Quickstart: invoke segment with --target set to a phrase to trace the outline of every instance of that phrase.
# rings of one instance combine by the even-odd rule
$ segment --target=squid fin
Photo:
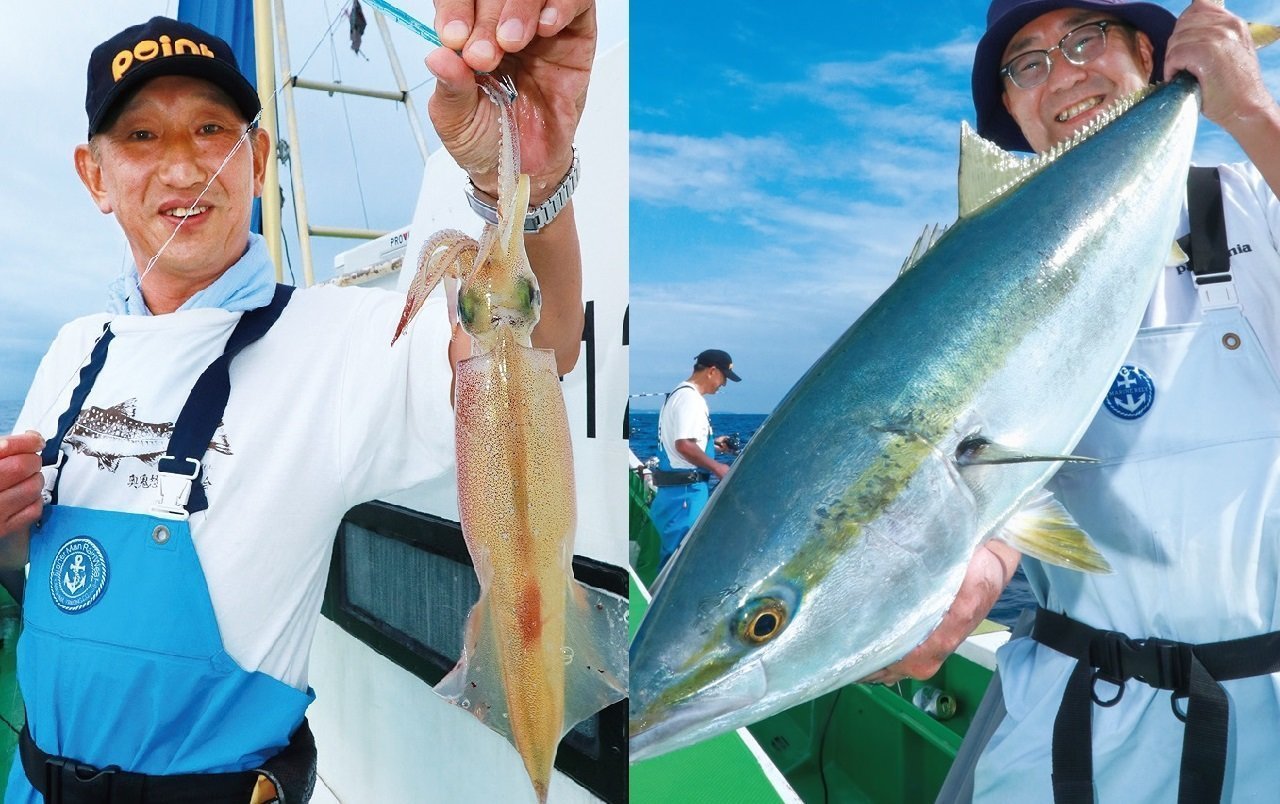
[[[565,635],[567,655],[564,732],[607,706],[626,697],[628,680],[629,605],[627,599],[574,581],[569,585],[566,609],[566,626]]]

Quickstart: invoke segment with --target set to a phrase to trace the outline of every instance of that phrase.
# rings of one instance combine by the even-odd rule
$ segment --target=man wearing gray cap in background
[[[997,678],[982,709],[994,713],[987,727],[976,722],[939,800],[1109,802],[1178,801],[1274,800],[1280,781],[1275,758],[1280,746],[1280,615],[1280,391],[1280,200],[1280,108],[1265,87],[1246,25],[1219,5],[1197,0],[1178,18],[1158,5],[1111,0],[994,0],[976,55],[972,80],[979,132],[1007,149],[1044,151],[1070,136],[1119,97],[1185,69],[1201,83],[1203,114],[1227,130],[1253,162],[1193,170],[1181,230],[1192,261],[1165,269],[1141,328],[1108,396],[1075,452],[1100,462],[1064,466],[1048,486],[1112,564],[1112,575],[1085,575],[1027,558],[1022,563],[1039,605],[1033,630],[999,650]],[[1019,553],[994,538],[977,551],[955,602],[934,634],[905,659],[869,679],[927,678],[990,609],[1018,565]]]
[[[714,438],[704,395],[714,395],[730,381],[740,381],[729,354],[719,349],[708,349],[697,355],[691,376],[667,395],[659,416],[658,431],[658,468],[652,473],[657,492],[649,510],[662,538],[659,567],[663,566],[676,550],[706,504],[709,494],[709,479],[712,474],[722,479],[730,467],[715,460],[715,451],[732,452],[726,436]]]

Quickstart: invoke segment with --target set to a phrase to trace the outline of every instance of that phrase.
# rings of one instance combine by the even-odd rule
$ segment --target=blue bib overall
[[[675,552],[707,503],[709,496],[709,483],[704,471],[698,470],[704,478],[694,483],[658,487],[650,508],[650,514],[661,535],[661,547],[659,567],[663,566]],[[680,472],[689,470],[674,468],[659,432],[657,456],[659,470],[665,472]],[[708,436],[704,451],[711,459],[715,459],[714,435],[708,426]]]
[[[48,505],[31,533],[29,575],[24,605],[24,628],[18,647],[18,676],[32,738],[41,751],[94,766],[154,775],[229,772],[255,769],[286,746],[314,696],[262,673],[243,671],[225,650],[186,516],[207,507],[199,463],[222,416],[229,390],[228,365],[235,354],[266,332],[287,303],[291,288],[280,288],[271,306],[243,314],[223,353],[198,380],[174,428],[168,452],[159,465],[163,497],[150,515],[88,509],[56,504],[61,439],[74,422],[105,359],[112,334],[108,328],[100,340],[45,453]],[[16,758],[6,791],[5,802],[41,802]]]

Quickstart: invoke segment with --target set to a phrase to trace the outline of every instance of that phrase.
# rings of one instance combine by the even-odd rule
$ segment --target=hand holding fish
[[[40,468],[41,462],[39,453],[45,442],[37,432],[29,431],[25,433],[0,438],[0,536],[8,537],[22,533],[40,517],[43,505],[41,495],[43,484]]]
[[[1202,110],[1205,116],[1234,135],[1237,128],[1256,122],[1268,115],[1280,116],[1280,111],[1262,79],[1258,58],[1248,24],[1221,5],[1207,0],[1194,0],[1179,18],[1169,41],[1163,77],[1166,81],[1182,69],[1196,76],[1202,91]]]
[[[439,81],[429,104],[429,114],[446,148],[469,174],[477,188],[495,197],[497,193],[498,114],[496,108],[478,95],[474,71],[498,72],[514,79],[519,94],[515,109],[522,145],[522,169],[531,176],[530,202],[534,207],[551,194],[571,166],[574,136],[583,111],[596,44],[595,0],[554,0],[504,4],[503,0],[437,0],[435,23],[445,47],[432,51],[426,62]]]
[[[944,662],[986,617],[1007,585],[1018,565],[1020,555],[1016,549],[1002,542],[992,540],[979,547],[970,562],[956,598],[935,630],[918,646],[899,661],[864,679],[863,683],[893,684],[905,678],[924,680],[936,674]]]

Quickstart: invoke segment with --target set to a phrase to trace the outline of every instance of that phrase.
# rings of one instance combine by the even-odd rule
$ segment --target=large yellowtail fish
[[[753,722],[867,676],[902,658],[935,628],[953,600],[975,549],[987,539],[1002,538],[1037,558],[1090,571],[1106,571],[1108,566],[1065,511],[1041,489],[1077,444],[1116,376],[1162,270],[1171,255],[1197,122],[1197,84],[1185,73],[1139,102],[1125,102],[1077,138],[1033,159],[1018,159],[966,131],[962,140],[960,216],[806,373],[752,439],[657,584],[656,596],[631,646],[631,759],[644,759]]]
[[[576,509],[569,427],[552,351],[530,347],[541,304],[538,284],[525,255],[523,224],[529,199],[529,176],[519,173],[519,141],[512,111],[514,91],[485,75],[480,85],[502,111],[498,225],[486,225],[478,242],[455,230],[436,233],[424,246],[394,343],[445,273],[459,278],[458,312],[462,326],[473,339],[478,354],[457,364],[455,402],[459,505],[464,535],[481,585],[481,596],[469,617],[462,659],[435,690],[511,740],[521,755],[539,801],[545,801],[559,741],[572,726],[626,695],[626,600],[579,585],[571,576]]]

